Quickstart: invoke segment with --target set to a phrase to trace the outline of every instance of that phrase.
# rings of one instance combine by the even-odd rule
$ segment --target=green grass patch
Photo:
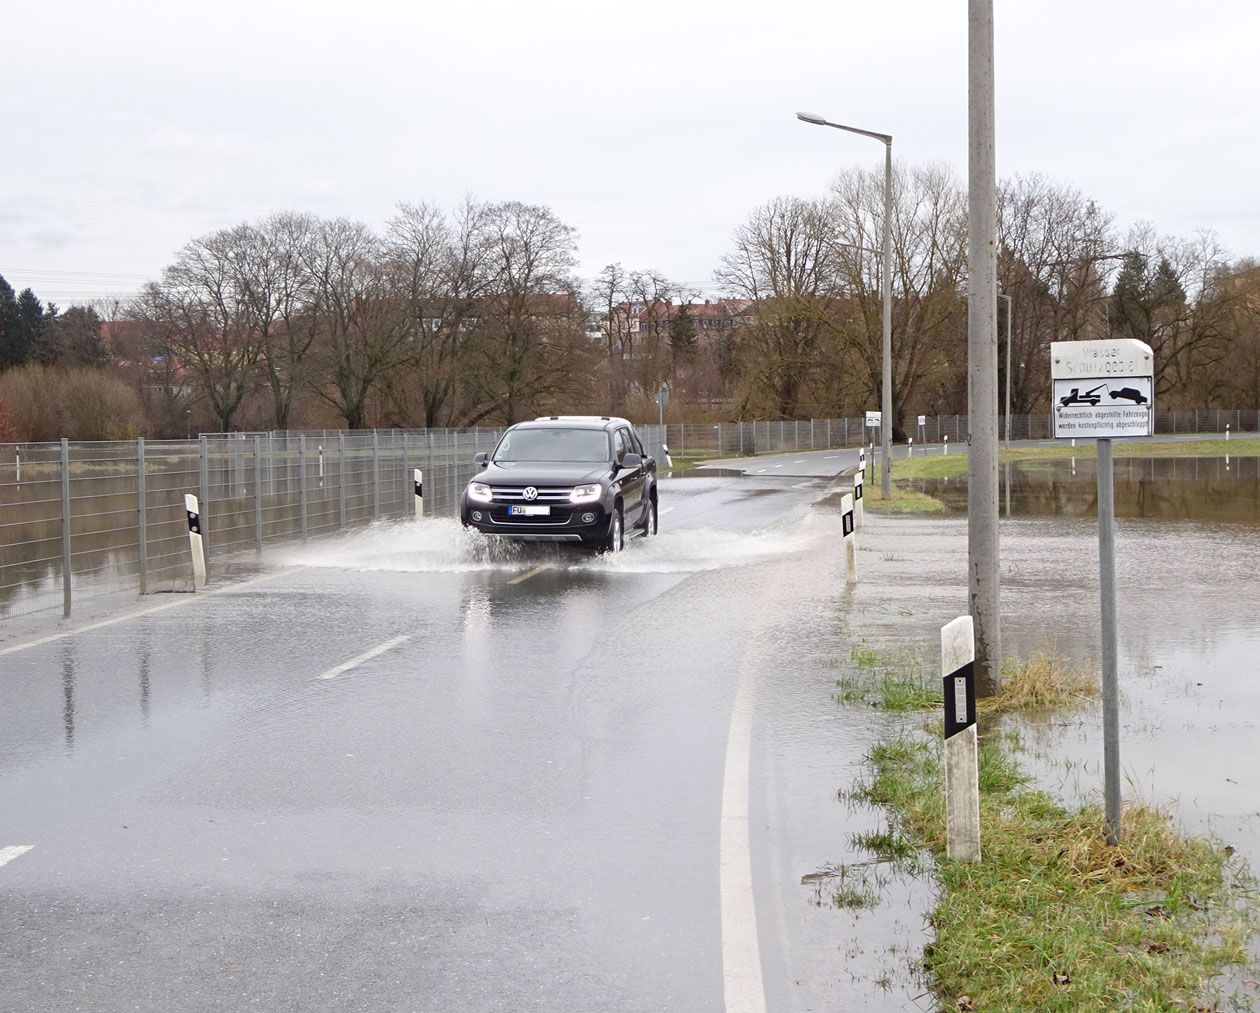
[[[894,483],[890,488],[890,495],[885,500],[879,492],[876,485],[868,485],[863,499],[865,509],[873,513],[906,514],[942,513],[946,508],[943,502],[927,494]]]
[[[1247,437],[1229,440],[1213,439],[1178,441],[1122,442],[1114,444],[1114,456],[1119,458],[1174,457],[1222,457],[1227,454],[1239,456],[1260,456],[1260,437]],[[967,474],[967,457],[965,452],[944,456],[934,449],[926,455],[894,460],[893,475],[895,480],[915,478],[934,479],[960,477]],[[1045,447],[1016,447],[999,450],[999,462],[1012,462],[1067,459],[1072,458],[1091,459],[1096,456],[1095,443],[1083,441],[1075,447],[1064,441],[1058,445]]]
[[[851,670],[837,680],[837,701],[844,703],[865,705],[878,709],[899,712],[934,709],[943,705],[943,691],[939,679],[934,678],[918,652],[878,649],[865,645],[855,645],[850,652]]]
[[[1126,810],[1121,845],[1109,847],[1103,838],[1103,813],[1095,806],[1072,812],[1042,792],[1029,789],[1027,775],[999,744],[986,744],[980,752],[982,862],[976,865],[945,860],[944,808],[939,742],[902,738],[878,744],[868,757],[870,776],[852,795],[891,810],[896,832],[933,853],[942,897],[929,920],[936,934],[924,957],[942,1008],[986,1010],[1162,1010],[1191,1008],[1211,995],[1213,979],[1229,966],[1244,963],[1246,941],[1254,925],[1253,884],[1229,863],[1228,850],[1207,840],[1179,835],[1164,814],[1143,806]]]

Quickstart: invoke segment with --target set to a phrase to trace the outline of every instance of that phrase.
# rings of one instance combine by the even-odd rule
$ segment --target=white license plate
[[[507,509],[510,516],[550,516],[550,507],[543,505],[512,505]]]

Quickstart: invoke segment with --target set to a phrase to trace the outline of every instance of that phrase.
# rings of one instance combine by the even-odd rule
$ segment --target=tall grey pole
[[[207,435],[199,435],[199,488],[200,534],[202,542],[202,550],[207,561],[210,556],[208,532],[209,498],[209,453]]]
[[[1114,557],[1114,497],[1112,444],[1110,438],[1097,440],[1097,473],[1102,664],[1105,831],[1107,843],[1113,846],[1119,842],[1121,830],[1120,772],[1119,763],[1119,716],[1117,662],[1117,634]]]
[[[997,366],[996,294],[996,198],[992,0],[969,0],[969,71],[968,364],[969,368],[968,541],[970,611],[974,619],[976,688],[982,696],[999,692],[1001,655],[999,606]]]
[[[255,435],[253,439],[254,471],[254,518],[256,549],[261,552],[263,545],[263,523],[261,478],[262,474],[261,459],[261,436]]]
[[[1008,450],[1010,446],[1011,430],[1011,398],[1012,330],[1013,301],[1011,296],[1006,294],[999,294],[998,298],[1005,300],[1007,309],[1006,316],[1006,373],[1005,396],[1005,443]]]
[[[883,463],[881,494],[886,500],[890,495],[892,403],[891,298],[892,248],[892,140],[890,136],[885,143],[884,219],[882,289],[882,379],[881,440]]]
[[[308,534],[306,455],[306,436],[300,434],[298,444],[299,513],[299,524],[301,540],[306,543]]]

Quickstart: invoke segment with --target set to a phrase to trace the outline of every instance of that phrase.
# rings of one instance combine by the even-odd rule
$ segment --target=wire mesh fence
[[[313,432],[207,434],[194,440],[21,444],[0,445],[0,617],[60,607],[68,617],[75,603],[117,590],[160,591],[192,587],[184,494],[198,496],[206,553],[211,569],[231,555],[277,543],[322,536],[378,520],[409,516],[414,509],[413,470],[422,470],[426,515],[455,516],[462,490],[475,471],[474,454],[494,449],[502,429]],[[853,418],[639,426],[648,453],[664,461],[666,445],[676,466],[703,459],[853,447],[879,437],[859,416]],[[1252,409],[1156,412],[1157,433],[1254,433],[1260,430],[1260,413]],[[901,433],[919,444],[966,441],[967,415],[909,418]],[[1011,416],[1011,439],[1049,439],[1052,422],[1048,414]]]

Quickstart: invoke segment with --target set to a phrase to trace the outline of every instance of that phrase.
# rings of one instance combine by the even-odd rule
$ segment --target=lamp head
[[[827,125],[827,120],[823,117],[816,114],[798,111],[796,115],[799,120],[816,125]]]

